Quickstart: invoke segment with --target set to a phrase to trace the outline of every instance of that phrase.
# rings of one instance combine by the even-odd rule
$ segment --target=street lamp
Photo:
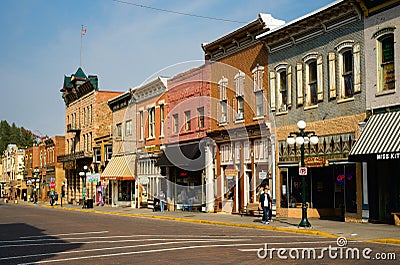
[[[34,204],[38,203],[37,202],[37,191],[36,184],[39,180],[38,176],[40,172],[39,168],[37,167],[35,167],[34,172],[33,170],[34,176],[35,176],[33,180],[34,180]]]
[[[314,145],[318,143],[319,140],[317,136],[314,131],[305,131],[306,125],[306,121],[300,120],[297,124],[298,129],[299,127],[299,132],[290,132],[286,142],[290,145],[297,144],[295,145],[300,145],[301,157],[301,162],[300,166],[299,173],[302,177],[302,217],[301,221],[298,226],[303,227],[310,227],[311,225],[308,220],[307,217],[306,193],[306,179],[307,171],[305,167],[304,156],[304,149],[305,151],[304,145],[310,143]]]
[[[88,170],[88,167],[86,165],[83,167],[83,171],[79,172],[79,175],[82,179],[83,185],[82,192],[83,200],[83,204],[82,208],[86,208],[86,198],[85,200],[86,194],[86,181],[87,173],[91,171]]]

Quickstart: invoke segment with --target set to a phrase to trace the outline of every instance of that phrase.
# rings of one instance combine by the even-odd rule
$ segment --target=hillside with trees
[[[0,154],[2,154],[4,150],[6,150],[8,144],[15,144],[20,148],[24,148],[32,146],[36,141],[36,137],[28,130],[23,128],[24,127],[17,127],[14,122],[10,127],[10,125],[7,121],[3,120],[0,123]]]

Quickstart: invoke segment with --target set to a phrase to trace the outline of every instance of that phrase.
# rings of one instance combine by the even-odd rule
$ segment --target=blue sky
[[[26,128],[36,133],[51,136],[64,134],[65,118],[65,106],[60,93],[64,76],[74,74],[80,64],[81,24],[87,29],[87,34],[83,36],[82,49],[82,67],[86,74],[98,74],[100,90],[125,91],[142,83],[160,73],[164,75],[172,75],[199,64],[204,59],[201,43],[210,42],[256,19],[259,13],[270,13],[273,17],[288,22],[333,2],[333,0],[282,0],[278,1],[258,0],[201,0],[196,1],[178,0],[166,1],[154,0],[0,0],[0,119]],[[159,9],[236,21],[232,22],[181,15],[136,6],[142,5]]]

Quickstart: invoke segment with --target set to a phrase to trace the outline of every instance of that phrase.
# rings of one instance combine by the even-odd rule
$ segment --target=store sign
[[[395,152],[391,153],[387,153],[381,154],[377,154],[377,160],[385,160],[400,159],[400,152]]]
[[[145,177],[139,177],[139,183],[143,185],[145,185],[149,183],[149,179],[146,175]]]
[[[263,172],[259,172],[259,179],[266,179],[267,177],[267,172],[261,171]]]
[[[238,174],[238,170],[232,168],[228,168],[223,172],[225,172],[225,176],[237,176]]]
[[[320,157],[309,157],[304,160],[306,168],[307,167],[320,167],[329,166],[329,161],[324,159]]]

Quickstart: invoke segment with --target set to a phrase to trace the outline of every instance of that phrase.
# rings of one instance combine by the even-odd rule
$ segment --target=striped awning
[[[400,111],[398,112],[394,112],[372,115],[367,122],[359,138],[353,146],[349,154],[349,160],[354,161],[364,161],[374,159],[379,160],[400,159]]]
[[[134,180],[135,166],[135,155],[133,154],[129,154],[127,155],[123,155],[113,156],[101,175],[101,179],[107,180]]]

